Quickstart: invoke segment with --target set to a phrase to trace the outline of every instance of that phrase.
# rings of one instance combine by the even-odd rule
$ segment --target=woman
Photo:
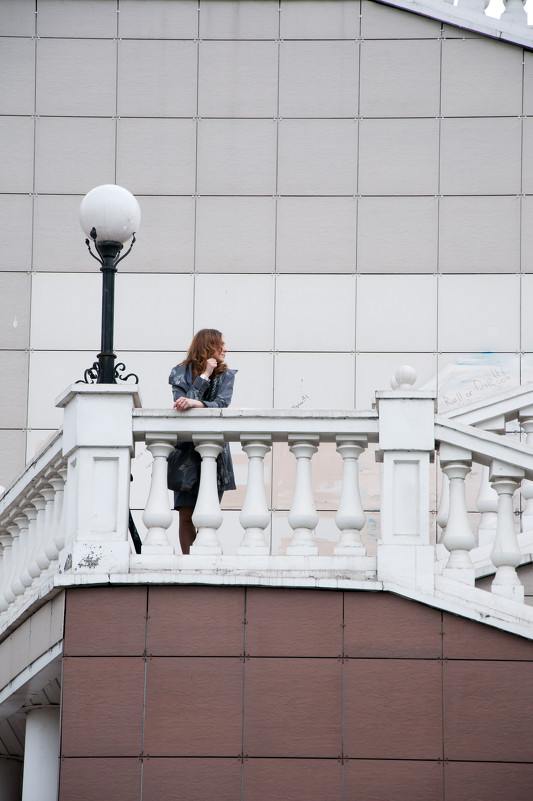
[[[215,329],[201,329],[194,335],[185,360],[172,369],[169,377],[174,399],[173,408],[180,412],[184,412],[191,408],[217,407],[222,408],[229,406],[233,394],[234,378],[237,371],[229,369],[225,363],[227,349],[221,332]],[[173,472],[178,475],[179,488],[174,494],[174,508],[179,510],[179,535],[182,553],[189,554],[197,533],[192,521],[199,488],[201,459],[192,442],[178,442],[177,448],[168,460]],[[236,488],[229,445],[227,442],[217,460],[217,481],[220,500],[224,491]]]

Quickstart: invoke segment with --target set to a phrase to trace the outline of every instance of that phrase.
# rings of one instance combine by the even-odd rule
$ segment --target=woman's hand
[[[180,397],[173,403],[173,408],[178,411],[184,411],[190,408],[204,408],[204,404],[198,400],[185,397]]]
[[[216,368],[218,364],[217,360],[214,358],[209,358],[206,363],[206,366],[204,370],[203,369],[203,374],[207,376],[209,378],[213,372]]]

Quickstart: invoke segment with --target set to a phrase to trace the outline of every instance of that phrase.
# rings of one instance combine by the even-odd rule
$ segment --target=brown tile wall
[[[475,801],[530,801],[533,782],[533,706],[533,642],[385,593],[189,586],[73,588],[67,591],[63,681],[61,801],[157,801],[161,798],[228,801],[353,801]]]

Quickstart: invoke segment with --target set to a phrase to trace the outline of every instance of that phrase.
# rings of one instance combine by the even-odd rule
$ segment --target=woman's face
[[[219,349],[214,351],[213,357],[218,361],[216,362],[222,363],[225,361],[227,350],[226,344],[223,339],[221,343]]]

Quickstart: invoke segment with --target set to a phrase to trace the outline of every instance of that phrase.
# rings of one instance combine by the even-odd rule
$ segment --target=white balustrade
[[[10,607],[4,595],[3,589],[5,585],[5,580],[8,572],[7,555],[5,544],[9,540],[11,539],[9,534],[5,533],[0,530],[0,613],[5,611]]]
[[[25,589],[20,580],[20,571],[19,567],[21,559],[20,546],[20,538],[19,540],[20,531],[18,526],[13,520],[7,527],[12,539],[11,561],[10,582],[12,593],[16,596],[22,595]]]
[[[506,22],[511,22],[520,25],[527,25],[527,13],[525,9],[525,0],[503,0],[505,7],[501,19]]]
[[[445,570],[445,575],[473,585],[475,579],[474,568],[469,552],[475,546],[475,538],[471,527],[466,504],[465,479],[471,468],[471,455],[460,449],[441,445],[440,452],[441,467],[449,480],[449,511],[446,526],[442,535],[441,541],[450,554]]]
[[[342,456],[343,462],[341,493],[339,504],[335,520],[341,534],[339,542],[334,549],[334,553],[338,555],[363,555],[367,552],[361,538],[361,530],[365,524],[366,520],[360,493],[358,458],[364,451],[367,443],[365,439],[347,439],[343,437],[337,436],[337,452]]]
[[[498,502],[498,496],[491,485],[489,479],[489,467],[485,465],[482,468],[480,485],[476,501],[476,506],[480,514],[480,518],[478,528],[478,545],[480,546],[493,543],[495,538],[497,522]]]
[[[53,513],[50,530],[49,553],[55,553],[54,559],[57,559],[64,545],[64,536],[62,528],[64,493],[65,480],[61,474],[60,476],[59,471],[50,474],[49,481],[54,491]]]
[[[192,521],[197,530],[197,538],[190,548],[190,553],[197,555],[214,555],[223,553],[217,532],[223,520],[218,497],[217,478],[217,456],[221,453],[224,446],[224,436],[213,434],[201,436],[194,436],[193,440],[196,449],[202,458],[200,483],[197,501],[193,515]]]
[[[153,457],[150,491],[142,519],[147,529],[147,533],[142,548],[142,554],[174,554],[174,549],[168,537],[167,531],[172,522],[172,510],[170,506],[167,485],[167,458],[174,447],[175,439],[171,441],[162,439],[153,440],[147,437],[147,448]]]
[[[436,518],[436,522],[441,529],[441,534],[440,541],[442,541],[448,520],[449,512],[449,485],[450,487],[449,479],[445,472],[442,470],[441,490],[440,494],[438,510]]]
[[[239,517],[241,526],[244,528],[245,532],[237,552],[242,555],[251,554],[261,554],[266,555],[270,552],[269,544],[266,542],[264,532],[270,520],[270,515],[265,495],[264,460],[271,448],[271,435],[241,435],[242,448],[248,457],[248,476],[244,503]]]
[[[2,588],[3,598],[7,605],[12,604],[16,597],[11,588],[12,566],[12,537],[7,528],[7,523],[0,535],[0,541],[3,546],[3,561]]]
[[[55,490],[50,482],[41,489],[41,494],[45,500],[46,506],[45,505],[43,548],[46,559],[51,563],[58,558],[59,552],[55,544],[53,536],[53,525],[55,494]]]
[[[520,492],[524,502],[521,518],[521,530],[524,532],[533,531],[533,481],[527,480],[523,480],[521,486]],[[520,419],[520,424],[526,435],[526,443],[529,447],[533,447],[533,417],[526,417]]]
[[[311,458],[318,448],[319,435],[289,435],[290,450],[296,458],[296,467],[295,480],[292,504],[288,517],[288,521],[294,533],[287,548],[287,555],[318,555],[318,547],[314,538],[314,531],[318,523],[318,516],[314,504],[311,473]]]
[[[524,602],[524,588],[516,572],[522,558],[516,534],[513,504],[513,496],[523,477],[524,471],[512,466],[495,462],[491,466],[491,483],[498,495],[498,518],[496,536],[491,556],[492,562],[496,568],[496,573],[491,587],[493,593]]]
[[[25,515],[21,514],[14,519],[20,531],[19,539],[20,545],[20,559],[18,569],[20,580],[25,588],[31,586],[33,580],[27,569],[28,553],[29,546],[28,539],[28,519]]]

